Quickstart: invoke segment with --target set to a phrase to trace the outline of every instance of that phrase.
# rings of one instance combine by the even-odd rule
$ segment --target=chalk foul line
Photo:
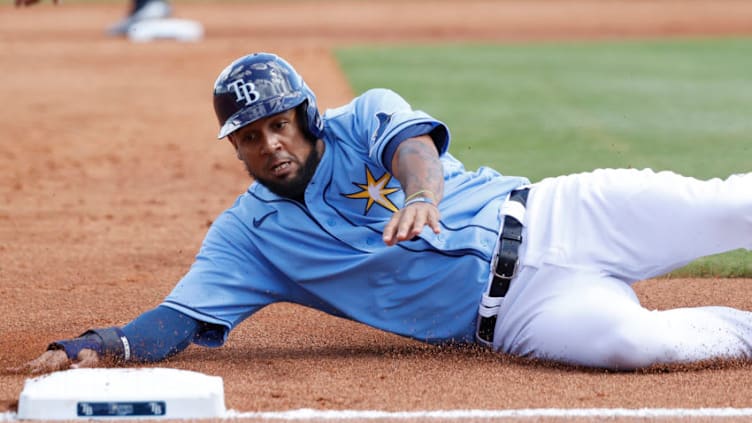
[[[368,410],[328,410],[302,409],[282,411],[252,412],[242,412],[234,410],[228,410],[223,418],[232,419],[297,420],[312,420],[316,419],[335,420],[426,419],[468,419],[473,418],[492,419],[519,418],[523,417],[532,418],[571,418],[576,417],[609,418],[619,417],[634,418],[654,418],[667,417],[672,418],[685,417],[752,417],[752,408],[642,408],[638,409],[616,408],[585,408],[577,409],[555,408],[486,410],[478,409],[450,410],[394,411]],[[12,422],[17,421],[17,413],[9,412],[0,413],[0,422]]]
[[[565,418],[578,417],[594,417],[598,418],[617,417],[651,418],[664,417],[741,417],[752,416],[752,408],[643,408],[639,409],[611,408],[573,409],[553,408],[532,409],[486,410],[475,409],[461,410],[388,411],[372,410],[327,410],[303,409],[284,411],[256,412],[240,412],[232,410],[227,411],[227,418],[244,418],[276,420],[301,420],[324,419],[334,420],[389,419],[432,419],[482,418],[555,417]]]

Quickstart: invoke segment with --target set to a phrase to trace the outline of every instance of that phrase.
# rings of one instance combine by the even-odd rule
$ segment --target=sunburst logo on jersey
[[[387,196],[400,190],[400,188],[388,188],[387,186],[392,177],[387,171],[376,181],[369,168],[365,165],[366,183],[352,183],[362,190],[349,194],[343,194],[345,197],[353,199],[367,199],[364,214],[367,214],[373,205],[377,204],[393,212],[397,212],[398,209]]]

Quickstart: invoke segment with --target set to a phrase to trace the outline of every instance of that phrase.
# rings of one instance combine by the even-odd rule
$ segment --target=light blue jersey
[[[470,173],[449,152],[449,132],[442,123],[420,111],[415,111],[398,95],[386,89],[368,91],[347,105],[324,113],[324,152],[319,165],[305,192],[305,205],[276,195],[255,181],[212,225],[192,267],[162,304],[225,330],[217,337],[208,330],[200,333],[198,343],[215,346],[223,343],[231,329],[268,304],[282,301],[300,304],[404,336],[431,343],[473,341],[479,301],[487,283],[493,250],[498,238],[499,209],[509,191],[529,182],[523,177],[505,177],[486,167]],[[382,229],[405,201],[399,182],[388,171],[390,144],[396,134],[413,125],[426,123],[439,127],[437,143],[444,169],[444,197],[439,206],[441,214],[441,234],[435,235],[427,226],[417,238],[389,247],[382,242]]]

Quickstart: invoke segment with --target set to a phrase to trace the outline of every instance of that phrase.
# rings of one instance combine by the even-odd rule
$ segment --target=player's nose
[[[280,149],[282,144],[281,143],[278,134],[273,133],[267,133],[261,134],[261,140],[260,140],[262,148],[262,153],[268,153],[276,151]]]

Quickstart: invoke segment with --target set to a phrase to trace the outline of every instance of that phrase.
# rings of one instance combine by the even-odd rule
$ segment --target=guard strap
[[[70,360],[76,360],[81,350],[88,349],[95,351],[101,356],[102,354],[102,342],[100,337],[95,334],[88,335],[72,339],[60,340],[53,342],[49,344],[47,350],[63,350]]]
[[[76,338],[68,340],[55,341],[48,346],[48,350],[63,349],[70,360],[77,359],[79,352],[83,349],[90,349],[95,351],[100,357],[106,356],[120,362],[130,361],[131,355],[130,343],[120,328],[114,327],[92,329],[88,330]]]

